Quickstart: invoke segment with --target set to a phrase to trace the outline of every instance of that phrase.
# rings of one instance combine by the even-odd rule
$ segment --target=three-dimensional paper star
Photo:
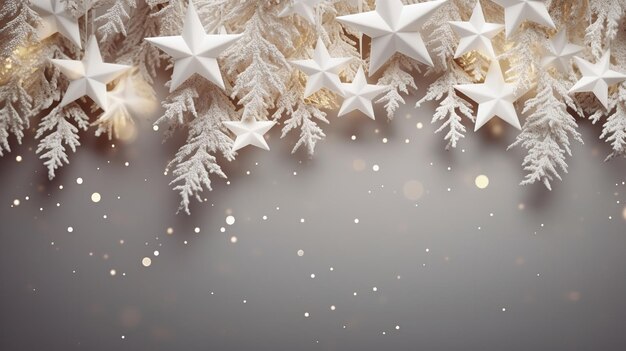
[[[232,152],[237,151],[245,146],[252,145],[265,150],[270,150],[264,136],[277,122],[271,121],[241,120],[243,121],[226,121],[222,123],[232,132],[236,135],[236,139],[233,145]]]
[[[145,39],[171,56],[174,60],[174,67],[170,89],[171,93],[194,74],[197,73],[223,89],[225,88],[217,59],[219,55],[242,36],[239,34],[207,34],[191,1],[190,1],[185,18],[182,35],[180,36],[157,37]]]
[[[79,27],[77,19],[70,14],[66,9],[65,3],[61,0],[31,0],[31,4],[34,10],[38,13],[42,20],[38,28],[38,35],[40,40],[46,39],[56,33],[59,33],[68,39],[77,46],[81,48],[81,43]]]
[[[51,59],[52,63],[60,69],[62,73],[68,77],[71,81],[60,105],[62,107],[86,95],[90,97],[97,104],[105,111],[107,108],[107,90],[106,85],[120,76],[125,72],[131,68],[131,66],[105,63],[103,62],[99,47],[95,36],[91,36],[87,45],[82,61],[72,60]]]
[[[426,21],[443,4],[448,0],[438,0],[404,6],[400,0],[377,0],[375,11],[338,17],[337,20],[341,23],[350,25],[372,38],[372,43],[369,73],[373,74],[384,65],[397,51],[430,66],[434,65],[423,40],[419,32]]]
[[[298,14],[312,24],[316,24],[316,6],[325,0],[294,0],[284,8],[278,15],[278,17],[284,17],[289,16],[293,14]]]
[[[571,66],[571,61],[574,56],[583,51],[583,47],[577,45],[571,44],[567,42],[567,34],[566,30],[562,30],[550,41],[546,52],[541,61],[542,67],[555,66],[560,72],[567,72]]]
[[[484,84],[477,84],[455,85],[456,89],[470,98],[479,104],[476,118],[475,131],[479,130],[484,125],[495,116],[499,117],[516,128],[521,130],[521,126],[513,103],[517,99],[515,95],[515,85],[505,82],[500,66],[497,60],[493,60],[488,71]]]
[[[308,75],[307,83],[305,88],[304,97],[308,97],[324,87],[339,94],[343,94],[341,82],[338,75],[343,67],[352,59],[348,57],[336,58],[331,58],[325,45],[321,38],[318,38],[317,44],[312,59],[291,61],[291,64]]]
[[[455,58],[460,57],[466,53],[475,50],[479,51],[493,58],[496,55],[490,40],[497,35],[504,27],[502,24],[486,23],[480,2],[478,1],[468,22],[453,21],[449,22],[452,28],[460,37],[460,41],[455,54]]]
[[[352,83],[343,83],[344,99],[343,103],[338,113],[338,118],[352,111],[357,110],[361,111],[374,121],[375,117],[372,104],[372,100],[387,90],[388,88],[384,86],[368,84],[367,79],[361,66],[356,74]]]
[[[544,1],[542,0],[491,0],[505,9],[505,15],[506,37],[509,38],[521,23],[527,20],[555,29],[556,27],[549,14]]]
[[[570,89],[569,93],[580,92],[593,92],[604,107],[608,109],[608,92],[609,86],[615,84],[626,81],[626,75],[610,69],[610,62],[611,52],[609,49],[595,65],[585,60],[578,57],[574,57],[576,63],[582,74],[581,79]]]

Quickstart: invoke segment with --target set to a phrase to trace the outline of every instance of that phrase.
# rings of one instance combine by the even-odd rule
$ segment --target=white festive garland
[[[0,11],[0,59],[0,155],[10,150],[10,135],[20,143],[31,120],[41,116],[35,137],[40,139],[37,151],[53,178],[58,167],[68,162],[67,148],[76,151],[80,131],[96,125],[96,134],[118,137],[131,127],[138,101],[155,99],[151,86],[162,62],[170,62],[173,69],[169,94],[162,103],[166,113],[155,123],[169,125],[171,131],[185,125],[189,137],[169,165],[175,178],[172,183],[181,196],[181,209],[188,212],[192,196],[202,201],[201,192],[211,188],[210,173],[226,177],[213,154],[220,153],[229,161],[247,144],[269,149],[263,135],[281,121],[283,136],[296,129],[301,133],[293,152],[304,146],[310,155],[325,135],[318,123],[328,123],[325,110],[338,108],[339,117],[355,109],[374,119],[373,102],[383,103],[389,119],[404,101],[403,95],[417,88],[412,76],[423,73],[437,78],[417,105],[434,99],[440,102],[431,122],[441,124],[437,132],[444,132],[448,148],[455,148],[467,132],[463,120],[474,122],[477,131],[496,116],[522,131],[513,145],[529,150],[522,164],[528,175],[521,184],[541,182],[547,187],[566,170],[571,140],[582,141],[575,118],[604,123],[601,137],[613,146],[608,159],[626,154],[626,0],[436,0],[430,1],[370,0],[198,0],[188,4],[186,0],[84,0],[6,0]],[[377,84],[367,83],[366,71],[378,78]],[[502,128],[495,119],[488,126],[494,131]],[[90,122],[90,113],[101,111],[95,122]],[[471,100],[478,106],[474,115]]]

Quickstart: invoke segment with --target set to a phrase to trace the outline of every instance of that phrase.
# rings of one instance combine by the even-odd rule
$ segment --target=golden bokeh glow
[[[488,187],[489,183],[489,178],[485,175],[480,175],[475,178],[475,185],[480,189],[484,189]]]
[[[416,201],[422,197],[424,192],[424,188],[421,182],[420,182],[416,180],[410,180],[404,184],[403,191],[404,196],[408,199],[414,201]]]

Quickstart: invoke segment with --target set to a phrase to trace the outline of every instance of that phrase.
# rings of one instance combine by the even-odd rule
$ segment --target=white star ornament
[[[626,81],[626,75],[610,69],[610,61],[611,53],[609,49],[595,65],[585,60],[578,57],[574,57],[576,63],[582,74],[581,79],[570,89],[569,93],[584,92],[593,92],[604,107],[608,109],[608,92],[609,86],[625,81]]]
[[[367,79],[363,71],[362,67],[360,67],[356,74],[352,83],[343,83],[343,89],[345,98],[341,107],[338,113],[338,118],[354,110],[359,110],[373,120],[375,119],[372,101],[376,97],[386,91],[388,87],[377,85],[368,84]]]
[[[471,51],[476,50],[481,52],[492,58],[496,56],[491,40],[495,36],[504,29],[504,25],[492,23],[486,23],[480,2],[477,2],[469,21],[465,22],[453,21],[449,22],[452,29],[459,35],[460,39],[455,55],[455,59]]]
[[[500,66],[497,60],[493,60],[491,64],[484,83],[478,84],[454,85],[456,89],[467,96],[478,104],[478,108],[475,129],[477,131],[495,116],[499,117],[517,129],[522,129],[513,103],[517,98],[515,95],[515,85],[505,82]]]
[[[562,30],[548,43],[548,47],[541,61],[541,65],[544,67],[555,66],[560,72],[567,72],[571,66],[571,61],[574,56],[583,51],[583,47],[577,45],[571,44],[567,42],[567,34],[566,30]]]
[[[404,54],[422,63],[434,66],[423,40],[419,32],[426,21],[440,7],[448,0],[437,0],[404,6],[400,0],[377,0],[375,11],[343,16],[336,18],[340,23],[351,26],[369,36],[371,39],[370,76],[380,69],[396,52]]]
[[[249,145],[252,145],[265,150],[270,150],[270,149],[264,137],[264,135],[277,123],[273,121],[263,121],[250,120],[246,121],[226,121],[222,123],[232,132],[236,135],[236,139],[233,145],[232,152],[237,151]]]
[[[63,107],[76,100],[84,96],[88,96],[99,106],[105,111],[107,108],[107,90],[106,85],[119,77],[133,67],[124,65],[104,63],[102,59],[99,47],[95,36],[91,36],[87,45],[82,61],[70,60],[52,59],[51,62],[66,76],[71,80],[68,88],[59,107]]]
[[[291,64],[309,76],[308,78],[304,94],[305,99],[321,89],[325,88],[343,95],[342,84],[338,75],[343,67],[352,59],[348,57],[336,58],[331,58],[325,45],[321,38],[319,38],[312,59],[291,61]]]
[[[38,27],[38,36],[41,41],[51,36],[56,33],[59,33],[68,39],[73,43],[80,48],[81,46],[80,32],[77,19],[66,10],[66,6],[64,2],[60,0],[31,0],[32,8],[38,13],[42,20]]]
[[[491,0],[505,9],[505,15],[506,37],[509,38],[520,24],[527,20],[533,22],[555,29],[557,29],[549,14],[544,0]]]
[[[174,59],[174,68],[170,88],[171,93],[193,75],[197,73],[224,90],[225,87],[217,59],[221,53],[231,46],[240,38],[242,34],[207,34],[191,1],[186,12],[182,35],[176,36],[145,38],[147,41],[165,52]]]

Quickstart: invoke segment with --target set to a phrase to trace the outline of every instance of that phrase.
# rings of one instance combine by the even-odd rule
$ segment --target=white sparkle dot
[[[220,232],[224,233],[226,231],[225,227],[221,227],[220,230]]]
[[[154,256],[159,256],[160,252],[157,250],[156,249],[153,253]]]
[[[300,220],[300,223],[304,223],[305,221],[304,217],[303,219],[302,217]]]
[[[79,178],[76,179],[76,183],[79,185],[83,184],[83,179],[79,177]]]
[[[95,192],[93,194],[92,192],[91,198],[92,202],[97,203],[101,201],[101,195],[99,193]]]
[[[357,218],[355,218],[354,221],[355,224],[358,224],[359,223],[359,219]]]
[[[147,257],[144,257],[142,260],[142,265],[145,267],[149,267],[152,263],[152,262],[151,258]]]
[[[229,225],[233,225],[235,222],[235,217],[231,215],[230,215],[226,217],[226,223]]]
[[[72,228],[71,226],[67,228],[67,232],[72,233],[73,231],[73,226]]]
[[[17,162],[21,162],[22,160],[22,156],[18,155],[17,157],[16,155],[16,160]]]
[[[397,324],[395,327],[396,330],[399,330],[400,328],[399,324],[398,326]]]
[[[304,317],[308,318],[310,315],[308,312],[305,312],[304,315]]]
[[[297,253],[298,256],[301,257],[304,255],[304,251],[302,250],[298,250]]]
[[[421,129],[423,128],[423,124],[422,122],[418,122],[416,125],[417,129]]]
[[[336,310],[336,306],[335,305],[331,305],[330,307],[331,311],[335,311]]]
[[[372,166],[372,168],[374,172],[378,172],[380,170],[380,166],[376,164]]]
[[[377,287],[373,287],[372,290],[373,292],[377,292],[378,291]]]
[[[111,276],[115,276],[117,273],[115,269],[111,269],[109,273],[110,273]]]
[[[236,236],[232,236],[230,239],[230,242],[233,243],[237,243],[238,239]]]
[[[158,131],[159,130],[159,126],[157,125],[153,125],[153,131]]]
[[[18,199],[14,199],[13,201],[13,205],[15,206],[19,206],[20,204],[20,200]]]

